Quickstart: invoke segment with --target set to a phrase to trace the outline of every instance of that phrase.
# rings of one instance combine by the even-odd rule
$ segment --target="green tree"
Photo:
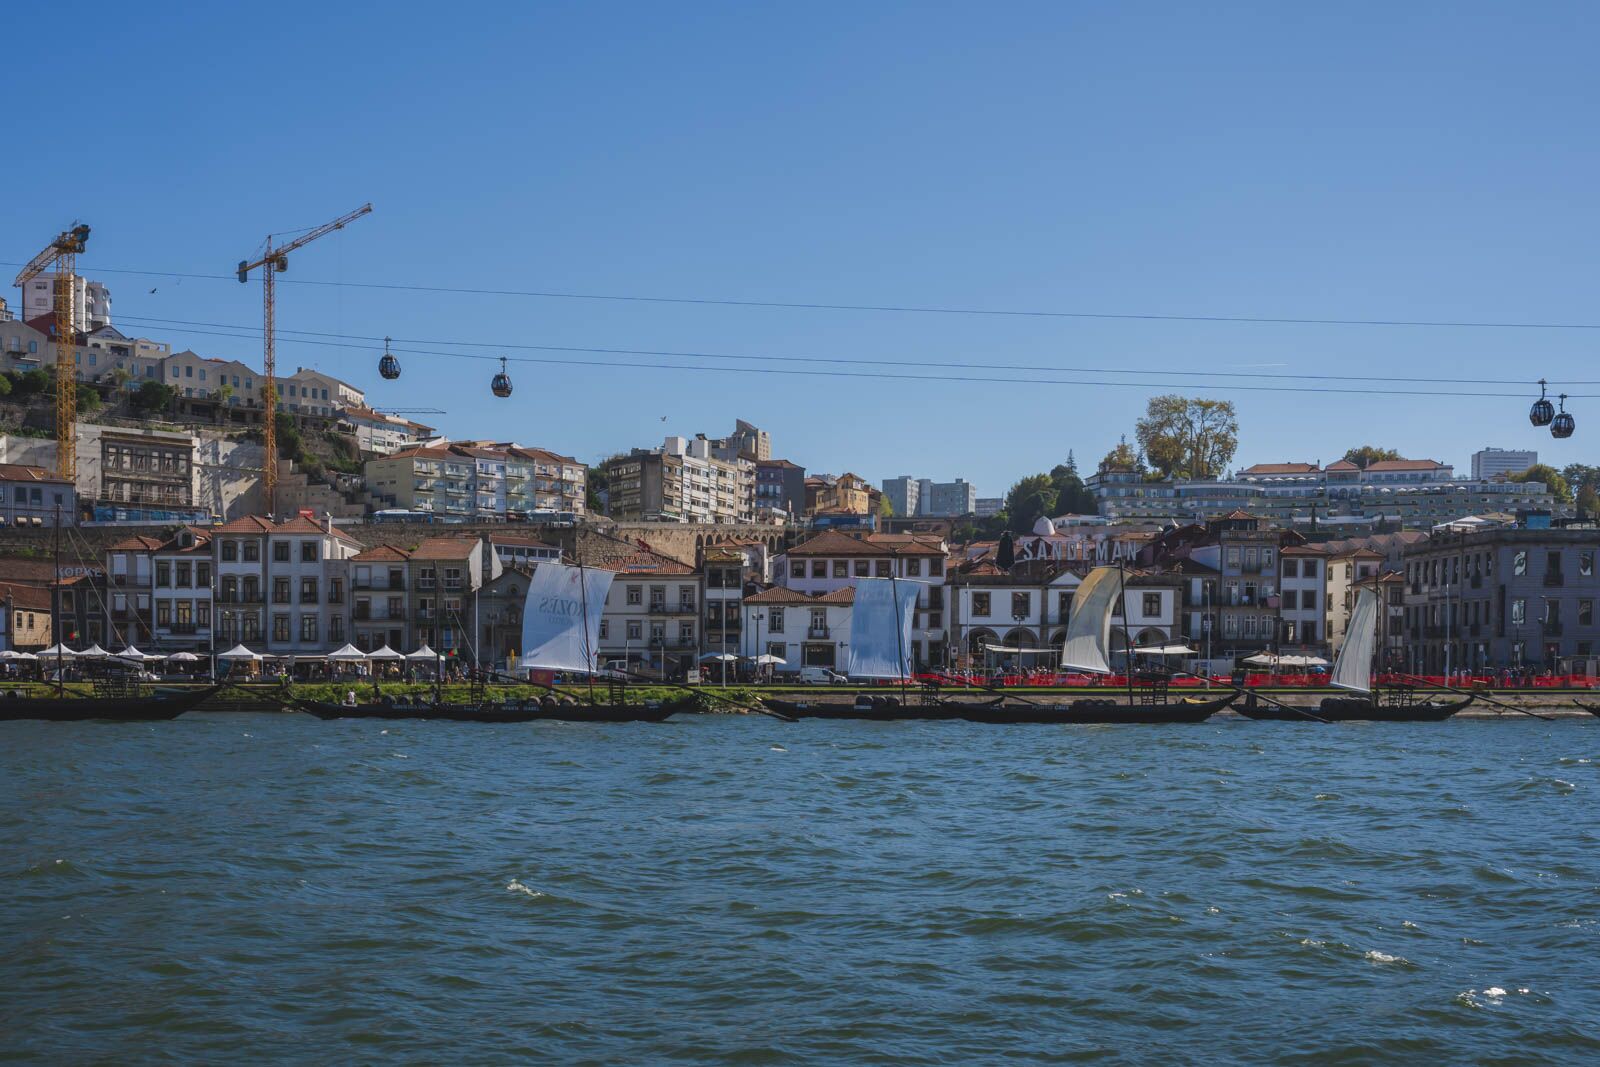
[[[167,410],[177,396],[176,389],[160,381],[146,380],[133,392],[130,402],[132,409],[140,415],[147,416]]]
[[[1142,468],[1142,463],[1136,451],[1124,439],[1100,461],[1099,468],[1102,472],[1109,470],[1125,470],[1134,471]]]
[[[1578,491],[1576,497],[1577,506],[1585,515],[1593,517],[1600,513],[1600,493],[1593,482],[1585,482]]]
[[[89,383],[78,383],[76,391],[77,395],[76,402],[78,411],[84,414],[94,414],[102,405],[102,399],[97,389]]]
[[[32,396],[44,393],[50,389],[52,382],[51,376],[41,369],[36,368],[22,373],[14,383],[14,393],[20,397]]]
[[[1050,513],[1054,515],[1067,514],[1093,514],[1097,512],[1097,502],[1078,474],[1074,458],[1070,452],[1067,463],[1054,467],[1050,473],[1051,482],[1056,494],[1056,501]]]
[[[1006,495],[1004,508],[1007,514],[1007,527],[1015,533],[1031,533],[1039,518],[1048,514],[1055,503],[1058,494],[1048,474],[1038,474],[1023,478],[1012,486]]]
[[[1572,491],[1567,481],[1560,472],[1545,464],[1535,464],[1522,473],[1507,474],[1507,480],[1514,482],[1542,482],[1558,502],[1565,503],[1572,501]]]
[[[8,396],[12,391],[12,381],[10,375],[0,375],[0,397]]]
[[[1364,445],[1357,448],[1352,448],[1347,451],[1342,458],[1363,470],[1373,462],[1399,460],[1403,458],[1398,451],[1369,445]]]
[[[1238,442],[1238,423],[1233,402],[1169,395],[1152,397],[1147,403],[1146,415],[1136,423],[1136,437],[1151,466],[1163,476],[1206,479],[1220,476],[1235,453]]]

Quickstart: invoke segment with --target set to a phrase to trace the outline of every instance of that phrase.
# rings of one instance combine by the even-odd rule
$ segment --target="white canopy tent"
[[[217,656],[217,660],[233,660],[262,661],[265,657],[249,649],[241,643],[233,648]]]
[[[1140,656],[1167,657],[1188,657],[1198,655],[1198,651],[1181,644],[1170,644],[1166,645],[1159,645],[1135,647],[1133,653]]]
[[[79,654],[85,658],[108,658],[110,654],[96,642]]]
[[[12,649],[0,650],[0,661],[36,661],[39,657],[33,654],[19,651]]]
[[[406,657],[401,653],[386,644],[379,649],[372,652],[367,655],[367,660],[378,661],[403,661]]]
[[[63,643],[59,643],[44,650],[38,654],[41,659],[46,658],[73,658],[80,654]]]
[[[326,659],[331,662],[364,662],[368,656],[351,644],[346,645],[326,655]]]
[[[441,657],[425,643],[413,652],[404,656],[406,661],[435,663]]]
[[[1320,657],[1309,655],[1287,654],[1275,656],[1265,651],[1246,658],[1242,661],[1245,665],[1252,666],[1290,668],[1302,668],[1328,665],[1328,661]]]
[[[162,659],[163,657],[156,655],[146,654],[130,644],[121,651],[116,653],[115,658],[135,662],[143,662]]]
[[[722,653],[712,652],[704,654],[700,658],[700,662],[717,662],[721,663],[737,661],[739,657],[730,653]]]
[[[753,662],[759,665],[787,665],[787,660],[781,657],[769,654],[762,654],[753,658]]]

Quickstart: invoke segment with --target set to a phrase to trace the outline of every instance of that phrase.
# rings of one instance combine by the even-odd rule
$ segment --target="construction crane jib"
[[[70,230],[64,231],[25,265],[12,284],[20,288],[44,272],[53,268],[55,273],[54,294],[56,357],[56,407],[55,422],[57,447],[56,472],[60,478],[76,481],[76,411],[77,407],[75,301],[75,256],[84,251],[90,232],[88,225],[75,224]],[[26,308],[25,293],[19,307]]]
[[[287,255],[371,212],[373,206],[368,203],[334,220],[313,229],[278,247],[274,247],[272,235],[267,236],[264,253],[254,261],[240,261],[237,270],[238,281],[246,283],[250,271],[260,268],[263,285],[263,407],[265,412],[264,441],[266,456],[263,489],[265,510],[269,516],[274,514],[277,467],[276,415],[277,405],[274,340],[275,330],[275,275],[287,270]]]

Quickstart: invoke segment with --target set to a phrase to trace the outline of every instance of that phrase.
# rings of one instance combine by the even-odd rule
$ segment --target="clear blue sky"
[[[1600,9],[1590,4],[918,4],[439,4],[235,6],[27,5],[6,15],[12,135],[0,177],[0,260],[23,260],[74,218],[95,227],[83,274],[102,266],[224,274],[268,233],[316,224],[370,199],[375,213],[295,257],[289,278],[761,300],[1285,317],[1596,322],[1596,80]],[[471,342],[1109,368],[1123,382],[1126,368],[1590,380],[1600,331],[1432,329],[939,316],[494,297],[284,285],[282,328]],[[315,365],[367,388],[376,407],[444,407],[436,422],[450,435],[515,438],[592,459],[672,433],[725,433],[740,416],[772,431],[776,452],[815,470],[969,478],[988,496],[1074,451],[1087,468],[1130,427],[1155,389],[742,375],[717,360],[718,373],[514,364],[515,397],[491,399],[489,363],[408,355],[400,382],[379,381],[375,353],[285,343],[279,366]],[[1333,459],[1351,444],[1375,443],[1464,466],[1477,446],[1535,447],[1552,463],[1599,459],[1600,399],[1574,400],[1579,435],[1562,445],[1526,424],[1527,388],[1484,399],[1228,392],[1173,374],[1184,392],[1236,399],[1243,435],[1237,462]],[[259,284],[98,274],[112,286],[117,315],[259,326]],[[152,327],[138,331],[207,353],[259,361],[259,343]]]

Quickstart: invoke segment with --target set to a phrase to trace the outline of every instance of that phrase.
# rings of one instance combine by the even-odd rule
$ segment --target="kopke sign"
[[[1142,543],[1110,539],[1098,539],[1083,537],[1057,537],[1035,536],[1018,539],[1015,544],[1015,557],[1018,561],[1043,560],[1074,562],[1113,563],[1124,560],[1133,561]]]

